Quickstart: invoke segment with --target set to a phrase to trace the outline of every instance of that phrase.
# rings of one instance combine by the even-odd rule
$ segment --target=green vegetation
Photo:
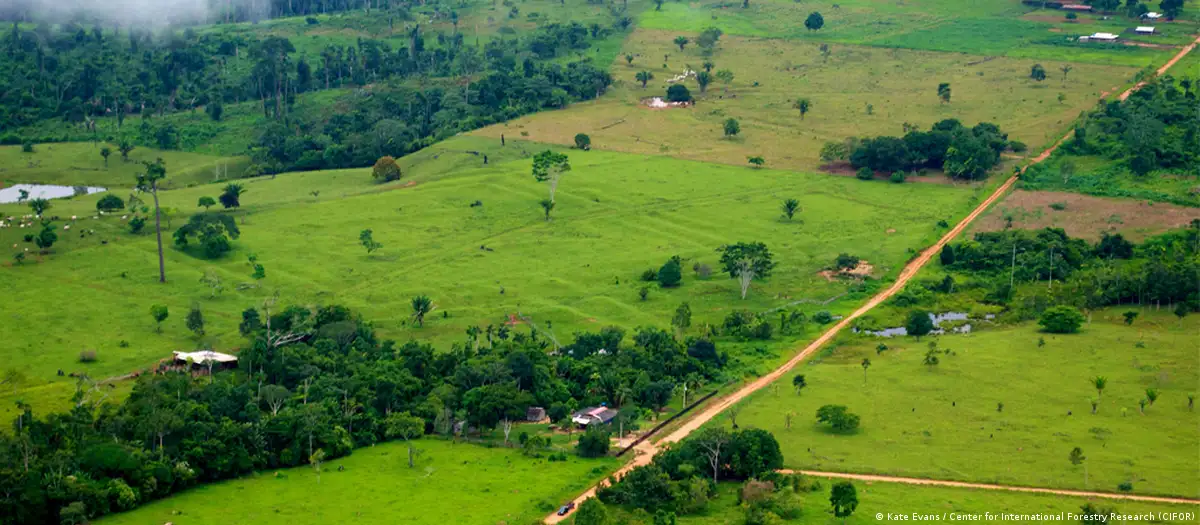
[[[559,503],[597,480],[617,464],[612,459],[552,461],[524,458],[516,451],[430,439],[420,442],[421,453],[414,469],[406,468],[406,452],[402,443],[389,443],[358,451],[352,456],[325,462],[319,486],[314,471],[307,466],[255,473],[233,480],[201,486],[131,511],[92,521],[98,525],[113,525],[176,522],[182,525],[236,524],[281,525],[318,521],[339,522],[364,521],[439,524],[452,515],[460,523],[531,522],[554,510]]]
[[[786,467],[913,476],[1022,485],[1116,491],[1119,483],[1133,481],[1133,492],[1194,497],[1200,490],[1193,463],[1177,461],[1200,444],[1195,432],[1196,414],[1188,409],[1187,395],[1200,378],[1200,369],[1192,351],[1199,344],[1200,322],[1193,315],[1179,324],[1171,314],[1147,308],[1132,328],[1125,325],[1118,310],[1097,311],[1079,335],[1043,335],[1045,347],[1036,345],[1040,333],[1032,323],[991,329],[968,335],[941,336],[935,344],[942,363],[932,370],[923,370],[927,344],[910,339],[887,341],[887,351],[877,352],[875,339],[846,338],[818,362],[802,369],[807,385],[802,395],[787,394],[789,388],[765,389],[748,400],[738,417],[740,424],[768,430],[780,440]],[[811,414],[825,404],[842,404],[862,417],[861,427],[853,434],[834,433],[815,423],[786,426],[785,413]],[[1065,457],[1077,445],[1088,451],[1089,484]],[[1159,401],[1142,415],[1138,406],[1147,386],[1158,389]],[[1092,414],[1089,399],[1097,395],[1093,379],[1098,375],[1107,378],[1097,412]],[[870,355],[872,381],[864,383],[860,363]]]

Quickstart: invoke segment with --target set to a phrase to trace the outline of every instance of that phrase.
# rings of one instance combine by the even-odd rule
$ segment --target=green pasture
[[[462,339],[468,326],[498,325],[519,312],[566,343],[574,332],[616,324],[629,329],[646,325],[665,326],[679,303],[690,302],[695,325],[720,322],[733,307],[759,311],[792,305],[808,310],[848,311],[862,295],[845,296],[850,285],[817,275],[841,252],[851,252],[871,262],[877,276],[891,277],[914,252],[940,236],[939,221],[955,222],[978,198],[977,192],[938,185],[903,185],[604,152],[569,152],[574,168],[560,183],[553,220],[545,221],[538,205],[547,188],[532,179],[529,160],[501,161],[530,154],[545,147],[511,140],[503,150],[490,138],[453,139],[417,154],[424,164],[402,159],[405,179],[380,186],[365,169],[297,173],[246,180],[241,209],[232,213],[243,231],[233,253],[218,261],[202,260],[170,246],[170,234],[195,210],[198,197],[219,195],[221,184],[199,186],[160,193],[172,225],[165,231],[168,284],[159,284],[153,233],[131,236],[121,215],[91,218],[98,195],[55,201],[47,216],[82,216],[76,223],[55,222],[61,241],[44,257],[21,236],[33,229],[0,228],[0,245],[31,250],[24,265],[6,259],[0,282],[8,292],[4,315],[7,331],[0,348],[4,361],[28,374],[24,388],[40,389],[50,382],[70,391],[55,370],[84,371],[99,379],[140,369],[176,350],[208,345],[227,350],[242,344],[236,330],[241,311],[277,293],[281,303],[344,304],[362,312],[386,338],[429,340],[443,346]],[[736,241],[764,241],[779,263],[770,279],[755,283],[746,301],[739,300],[738,284],[719,271],[717,247]],[[667,290],[638,280],[643,270],[660,267],[673,254],[685,258],[683,286]],[[437,308],[420,329],[409,322],[411,297],[429,294]],[[200,304],[207,318],[206,336],[199,340],[184,328],[184,319],[191,304]],[[148,310],[152,304],[167,304],[171,315],[157,334]],[[802,210],[793,221],[782,220],[779,205],[786,197],[799,199]],[[214,298],[199,278],[211,271],[221,278],[225,290]],[[369,227],[383,248],[369,256],[357,239]],[[255,283],[245,257],[253,252],[266,268],[267,278]],[[85,365],[75,362],[81,350],[97,350],[99,361]],[[699,279],[691,270],[695,262],[713,267],[712,277]],[[16,204],[0,206],[3,215],[28,213]],[[647,301],[638,297],[643,286],[649,286]],[[842,296],[846,301],[820,305]]]
[[[1187,394],[1195,393],[1200,374],[1195,350],[1200,346],[1200,320],[1192,315],[1181,322],[1168,313],[1145,309],[1132,327],[1121,323],[1121,308],[1097,312],[1077,335],[1040,334],[1034,324],[985,329],[976,333],[923,339],[846,337],[837,346],[746,401],[738,418],[739,425],[769,429],[781,442],[787,467],[1116,492],[1120,483],[1130,482],[1134,493],[1200,496],[1197,417],[1188,407]],[[816,409],[827,404],[845,405],[862,420],[856,433],[838,435],[815,421]],[[1156,388],[1161,397],[1142,414],[1138,403],[1147,388]],[[936,366],[922,364],[931,341],[943,351]],[[1075,467],[1067,458],[1073,447],[1080,447],[1087,460]],[[794,375],[805,374],[808,385],[798,396],[791,386]],[[1090,381],[1097,376],[1106,376],[1108,385],[1100,396]],[[1099,398],[1098,412],[1092,415],[1090,399]],[[786,428],[785,415],[794,412],[791,428]],[[865,374],[861,362],[865,357],[872,362]],[[875,347],[880,341],[889,347],[880,354]]]
[[[878,519],[877,514],[905,515],[908,521],[950,521],[950,514],[978,516],[977,522],[998,523],[1029,522],[1033,520],[1001,519],[1000,513],[1024,515],[1037,514],[1079,514],[1082,506],[1089,503],[1122,514],[1149,514],[1160,519],[1163,513],[1192,513],[1192,519],[1178,519],[1174,522],[1194,523],[1196,508],[1192,506],[1077,498],[1037,494],[940,487],[925,487],[892,483],[870,483],[855,481],[858,505],[854,513],[845,520],[844,524],[876,524],[900,519]],[[809,478],[820,482],[820,489],[811,492],[787,493],[789,501],[800,507],[800,517],[787,523],[811,525],[842,524],[844,520],[833,516],[829,500],[831,484],[840,480]],[[704,513],[679,517],[678,525],[721,525],[743,522],[746,512],[737,502],[739,485],[729,483],[720,485],[720,494]],[[650,525],[654,518],[650,514],[609,507],[609,515],[624,525]],[[1063,522],[1072,523],[1078,521],[1064,517]],[[929,516],[923,520],[918,520],[916,516]],[[1164,518],[1163,523],[1173,522]]]
[[[1067,36],[1058,26],[1064,21],[1062,12],[1050,10],[1026,14],[1036,10],[1015,0],[965,3],[949,0],[927,0],[897,3],[883,3],[866,0],[852,0],[831,5],[781,0],[751,1],[746,9],[736,0],[714,0],[703,2],[665,2],[660,12],[648,8],[639,19],[640,28],[696,32],[712,26],[734,35],[791,39],[985,55],[1141,67],[1161,62],[1171,55],[1171,50],[1134,47],[1065,45]],[[820,12],[825,22],[824,28],[814,31],[807,30],[803,22],[813,11]],[[1137,23],[1122,16],[1110,25]],[[1164,42],[1177,45],[1183,38],[1165,36]]]
[[[257,473],[242,478],[199,486],[174,496],[98,520],[97,525],[164,523],[191,525],[359,523],[470,524],[533,523],[614,469],[618,462],[614,459],[583,460],[571,455],[565,463],[523,456],[516,451],[423,438],[414,443],[421,451],[415,468],[407,468],[407,447],[400,441],[357,450],[351,456],[325,462],[319,477],[311,466]]]
[[[170,188],[214,181],[217,169],[232,178],[240,176],[247,162],[245,157],[226,158],[202,154],[160,150],[138,147],[130,152],[128,161],[123,160],[116,146],[108,143],[78,142],[35,144],[33,153],[22,152],[22,146],[0,146],[0,180],[5,186],[18,183],[37,183],[67,185],[88,185],[108,187],[130,187],[134,185],[136,175],[144,170],[143,162],[161,158],[175,169],[175,174],[165,186]],[[103,147],[110,147],[111,153],[106,163],[100,152]]]
[[[1200,180],[1195,173],[1172,173],[1167,170],[1160,170],[1148,176],[1138,176],[1128,169],[1128,163],[1122,159],[1116,160],[1098,156],[1080,156],[1057,154],[1037,169],[1027,171],[1020,183],[1021,187],[1033,190],[1060,190],[1107,197],[1121,197],[1170,203],[1185,206],[1200,207],[1200,194],[1195,191],[1200,185]],[[1073,167],[1064,175],[1063,164],[1068,161]]]
[[[971,126],[982,121],[995,122],[1013,139],[1025,142],[1033,154],[1060,138],[1079,113],[1092,107],[1103,95],[1123,89],[1137,72],[1134,68],[1074,63],[1063,81],[1059,62],[975,56],[833,44],[829,58],[824,58],[815,43],[726,36],[712,59],[714,72],[728,68],[735,76],[730,86],[715,79],[702,96],[694,79],[685,82],[699,102],[691,108],[649,109],[641,101],[648,97],[665,96],[668,80],[687,69],[699,70],[706,59],[691,45],[681,53],[672,40],[680,33],[656,30],[636,30],[610,70],[617,83],[605,97],[561,110],[537,113],[476,131],[476,135],[516,137],[572,145],[575,133],[588,133],[594,148],[744,165],[748,156],[763,155],[768,166],[807,170],[818,169],[821,145],[851,136],[902,135],[905,122],[925,128],[942,119],[956,118]],[[729,118],[738,119],[742,132],[731,140],[723,137],[722,124]],[[935,91],[940,82],[950,82],[953,96],[949,104],[940,102]],[[1033,64],[1041,63],[1050,76],[1041,83],[1029,78]],[[799,98],[809,98],[812,109],[804,118],[791,106]],[[645,69],[656,77],[643,89],[634,76]],[[632,66],[626,62],[625,54],[634,55]]]

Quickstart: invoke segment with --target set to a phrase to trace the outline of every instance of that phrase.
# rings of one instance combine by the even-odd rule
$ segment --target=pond
[[[98,193],[107,190],[103,187],[69,186],[37,184],[16,184],[9,187],[0,189],[0,204],[7,203],[17,203],[20,199],[22,190],[28,192],[28,199],[52,199]]]
[[[940,326],[944,322],[969,321],[969,314],[961,312],[947,312],[939,314],[929,314],[935,328],[930,334],[945,334],[946,330]],[[868,330],[860,330],[856,327],[851,330],[855,333],[861,332],[880,337],[894,337],[907,335],[907,329],[903,326],[874,331]],[[965,323],[949,329],[951,333],[969,333],[972,329],[971,323]],[[990,320],[994,318],[994,314],[986,314],[985,319]]]

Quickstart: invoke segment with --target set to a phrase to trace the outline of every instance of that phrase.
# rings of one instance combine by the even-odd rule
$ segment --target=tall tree
[[[806,114],[810,111],[811,107],[811,101],[807,98],[799,98],[794,102],[793,107],[799,111],[803,120]]]
[[[166,282],[165,271],[165,263],[161,230],[161,210],[158,195],[158,182],[166,178],[166,172],[164,160],[159,158],[152,162],[144,162],[145,171],[136,176],[136,188],[140,191],[149,191],[153,197],[155,209],[155,227],[161,284]]]
[[[408,412],[390,414],[385,421],[386,433],[388,437],[404,439],[408,450],[408,467],[413,469],[415,462],[416,450],[411,440],[418,438],[424,434],[425,422],[422,418],[412,415]]]
[[[562,176],[571,169],[567,155],[555,152],[551,150],[546,150],[534,156],[532,167],[532,172],[535,179],[539,182],[549,182],[549,199],[551,203],[555,203],[555,195],[557,187]]]
[[[841,481],[832,485],[831,492],[830,501],[834,515],[842,519],[844,524],[846,518],[853,514],[858,504],[856,490],[852,483],[848,481]]]

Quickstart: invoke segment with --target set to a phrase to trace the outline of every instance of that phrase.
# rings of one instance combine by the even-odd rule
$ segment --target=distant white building
[[[1109,42],[1118,40],[1118,35],[1110,33],[1095,33],[1086,38],[1090,40],[1099,41],[1104,41]]]
[[[1142,18],[1152,20],[1156,20],[1161,18],[1164,16],[1160,13],[1154,12],[1149,12],[1142,15]]]
[[[1154,34],[1156,31],[1155,27],[1151,26],[1139,26],[1135,28],[1135,32],[1139,34]]]
[[[178,351],[173,352],[175,361],[182,364],[190,362],[195,365],[207,366],[210,361],[219,366],[233,365],[237,362],[237,358],[231,355],[212,351],[183,352]]]

